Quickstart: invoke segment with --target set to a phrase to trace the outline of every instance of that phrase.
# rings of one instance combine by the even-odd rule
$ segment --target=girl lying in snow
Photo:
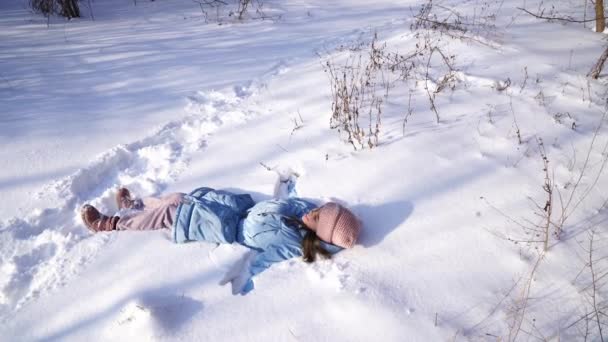
[[[204,241],[218,243],[230,243],[237,242],[257,252],[246,257],[241,264],[226,276],[222,283],[232,282],[234,293],[245,293],[253,289],[252,277],[266,269],[274,263],[300,256],[307,262],[313,262],[318,254],[328,257],[344,248],[349,248],[354,245],[358,237],[361,225],[353,213],[341,205],[331,202],[317,208],[314,204],[295,197],[263,201],[256,204],[249,194],[237,194],[203,187],[195,190],[189,194],[174,193],[158,198],[133,199],[128,189],[124,188],[119,189],[116,198],[119,209],[131,209],[132,214],[120,217],[103,215],[91,205],[82,206],[81,216],[86,226],[92,231],[172,229],[173,241],[179,244],[188,241]]]

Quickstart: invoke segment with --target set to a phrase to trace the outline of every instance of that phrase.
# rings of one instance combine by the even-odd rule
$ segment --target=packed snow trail
[[[113,236],[106,234],[91,234],[83,228],[78,211],[85,202],[90,203],[106,214],[117,210],[114,200],[117,186],[126,186],[143,195],[159,193],[181,173],[188,164],[190,155],[204,147],[206,139],[219,127],[245,121],[258,113],[243,109],[248,97],[243,97],[245,90],[252,92],[251,88],[240,87],[240,92],[226,95],[219,92],[199,92],[189,97],[186,111],[190,114],[181,120],[170,123],[149,137],[133,143],[116,147],[100,156],[89,165],[70,176],[47,186],[38,196],[55,196],[58,200],[57,207],[34,212],[26,217],[12,219],[0,226],[1,264],[0,302],[2,306],[0,318],[5,319],[15,310],[39,295],[65,283],[70,275],[77,273]]]

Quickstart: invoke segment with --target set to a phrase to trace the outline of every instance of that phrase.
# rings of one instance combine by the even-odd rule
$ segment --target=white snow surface
[[[454,57],[459,81],[454,90],[445,90],[436,97],[441,122],[436,122],[423,87],[411,88],[413,113],[404,125],[409,91],[403,84],[392,89],[384,110],[379,147],[355,152],[329,125],[332,95],[319,55],[377,34],[390,51],[405,53],[418,41],[409,26],[425,1],[297,0],[263,2],[272,20],[205,20],[197,2],[173,0],[140,1],[96,0],[81,5],[84,18],[67,21],[54,16],[48,20],[27,10],[26,0],[2,0],[0,10],[0,182],[0,341],[74,340],[301,341],[424,341],[509,339],[515,305],[539,253],[507,239],[522,235],[517,222],[536,221],[534,201],[544,203],[544,172],[537,139],[543,140],[554,184],[566,195],[585,169],[575,201],[582,198],[559,239],[553,239],[533,278],[526,314],[516,340],[581,340],[581,330],[571,325],[586,312],[588,298],[577,274],[582,269],[589,230],[606,237],[608,179],[603,173],[608,135],[605,116],[606,82],[585,77],[605,47],[604,36],[578,23],[547,22],[525,14],[516,7],[537,8],[541,1],[438,1],[440,11],[457,11],[472,18],[484,8],[495,15],[495,28],[475,41],[442,37],[442,49]],[[230,286],[218,286],[226,270],[246,251],[243,246],[203,243],[173,244],[168,231],[90,233],[80,221],[79,208],[87,202],[112,215],[117,209],[113,196],[120,185],[143,197],[204,186],[250,193],[256,201],[271,198],[278,173],[297,171],[299,195],[319,203],[332,200],[348,205],[362,220],[364,227],[358,245],[327,260],[306,264],[298,258],[277,264],[255,278],[255,290],[244,296],[232,296]],[[581,17],[583,1],[554,1],[557,14]],[[509,78],[510,86],[502,92],[495,88]]]

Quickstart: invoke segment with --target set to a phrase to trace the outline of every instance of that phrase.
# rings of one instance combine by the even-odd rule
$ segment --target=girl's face
[[[303,216],[302,219],[303,223],[310,229],[314,231],[316,231],[319,219],[319,208],[317,208],[312,210]]]

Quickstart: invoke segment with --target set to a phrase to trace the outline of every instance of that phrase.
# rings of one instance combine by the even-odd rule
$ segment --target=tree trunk
[[[603,32],[605,28],[605,22],[604,9],[603,0],[596,0],[595,8],[596,16],[596,32]]]

